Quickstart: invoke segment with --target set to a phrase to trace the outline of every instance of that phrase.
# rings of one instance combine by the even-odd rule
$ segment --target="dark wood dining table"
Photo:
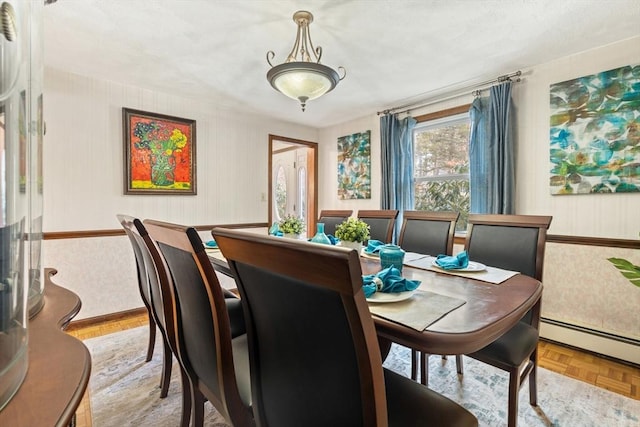
[[[420,290],[427,291],[464,300],[465,304],[449,312],[422,331],[417,330],[374,314],[373,316],[379,337],[429,354],[467,354],[478,350],[492,342],[511,328],[530,310],[539,310],[543,286],[538,280],[525,275],[517,274],[499,284],[495,284],[435,271],[411,267],[404,265],[402,272],[403,277],[413,280],[421,280]],[[376,259],[361,257],[362,274],[373,274],[380,271],[380,262]],[[215,269],[224,274],[233,276],[224,258],[210,252],[209,257]]]

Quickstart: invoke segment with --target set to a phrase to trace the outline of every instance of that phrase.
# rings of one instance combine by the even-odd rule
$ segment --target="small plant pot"
[[[352,249],[354,249],[360,253],[362,249],[363,245],[361,242],[360,242],[340,241],[340,246]]]

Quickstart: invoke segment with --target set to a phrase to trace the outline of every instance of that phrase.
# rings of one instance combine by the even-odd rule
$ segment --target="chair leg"
[[[195,384],[191,384],[192,396],[192,422],[191,427],[202,427],[204,420],[204,404],[206,400]]]
[[[518,415],[518,397],[520,386],[520,378],[519,371],[516,367],[516,369],[510,371],[509,376],[508,408],[508,427],[516,427],[517,423]]]
[[[152,316],[149,308],[147,308],[148,312],[149,335],[149,339],[147,353],[145,361],[148,362],[152,359],[155,344],[156,332],[156,324]]]
[[[428,359],[430,355],[423,352],[420,352],[420,358],[421,380],[421,384],[426,386],[428,383],[429,368],[428,365]]]
[[[532,353],[530,357],[531,362],[533,365],[528,377],[529,385],[529,401],[532,406],[537,406],[537,350]]]
[[[189,427],[190,419],[191,418],[192,392],[190,381],[183,369],[180,367],[181,380],[182,392],[182,412],[180,426],[183,427]]]
[[[420,353],[412,348],[411,353],[411,379],[415,381],[416,379],[417,381],[417,359]]]
[[[168,394],[169,385],[170,385],[172,366],[172,354],[171,349],[166,341],[163,338],[163,364],[160,385],[161,390],[160,397],[165,398]]]
[[[463,362],[462,355],[456,355],[456,361],[457,373],[461,375],[463,374]]]

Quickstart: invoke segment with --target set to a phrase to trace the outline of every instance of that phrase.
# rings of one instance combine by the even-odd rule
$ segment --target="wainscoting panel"
[[[78,294],[82,302],[82,308],[74,320],[77,320],[143,307],[137,284],[135,260],[131,244],[124,234],[120,236],[44,240],[43,266],[57,269],[56,282]]]

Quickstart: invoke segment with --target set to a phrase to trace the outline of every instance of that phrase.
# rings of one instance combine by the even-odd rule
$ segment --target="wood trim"
[[[80,329],[98,325],[99,324],[109,322],[125,320],[137,316],[147,314],[147,309],[143,307],[122,311],[78,320],[70,322],[66,330],[68,332],[74,331]]]
[[[571,244],[591,246],[597,246],[617,248],[640,249],[640,240],[619,239],[607,238],[588,237],[574,236],[554,235],[547,234],[546,238],[546,242],[565,244]],[[457,234],[454,239],[454,244],[459,245],[464,245],[466,240],[466,234]]]
[[[71,239],[76,238],[90,238],[101,237],[124,236],[125,234],[124,229],[107,229],[103,230],[84,230],[74,231],[52,232],[47,232],[43,233],[43,240]],[[241,228],[254,228],[269,227],[268,223],[264,222],[265,223],[247,223],[225,224],[203,225],[197,225],[193,227],[199,231],[203,231],[210,230],[215,227],[232,228],[232,229]]]
[[[588,237],[581,236],[553,235],[547,234],[546,242],[565,244],[569,244],[636,249],[640,249],[640,240]],[[50,240],[80,238],[109,237],[114,236],[124,236],[125,232],[121,229],[109,229],[107,230],[83,230],[79,231],[47,232],[43,233],[43,240]],[[269,223],[249,223],[227,224],[201,225],[195,226],[196,230],[201,231],[210,230],[215,227],[219,227],[235,229],[240,228],[258,228],[269,227]],[[463,234],[457,234],[454,239],[454,244],[464,245],[467,237]]]
[[[469,111],[471,104],[466,104],[459,106],[450,108],[414,117],[417,123],[429,121],[451,116],[464,113]]]
[[[617,239],[607,238],[573,236],[553,235],[547,235],[547,242],[569,244],[593,246],[615,247],[619,248],[640,249],[640,240]]]

